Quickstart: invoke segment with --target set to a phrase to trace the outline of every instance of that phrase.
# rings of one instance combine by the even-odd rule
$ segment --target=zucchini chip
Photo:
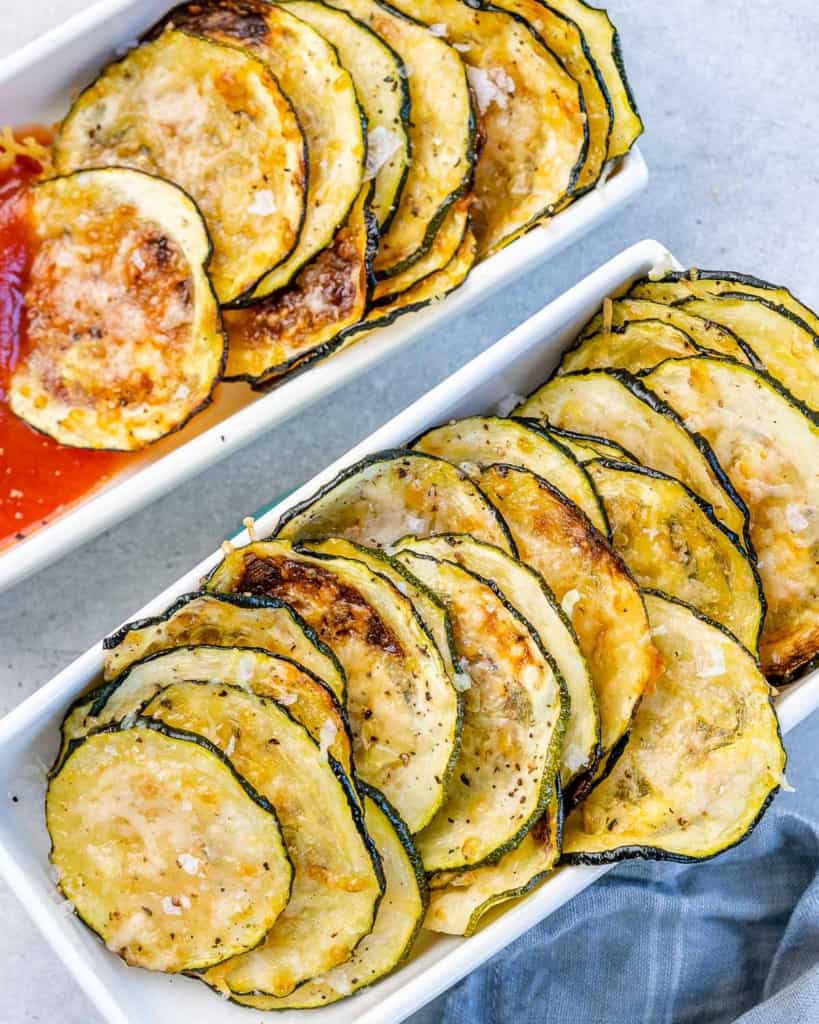
[[[745,547],[749,547],[747,509],[726,475],[716,455],[704,437],[687,429],[679,415],[640,380],[621,370],[589,370],[554,378],[535,392],[517,412],[544,421],[549,426],[555,425],[600,435],[623,445],[645,465],[666,473],[683,482],[710,505],[721,522],[742,539]]]
[[[784,778],[785,758],[769,688],[753,657],[730,635],[690,607],[654,593],[645,594],[652,630],[666,666],[653,691],[645,696],[624,750],[610,774],[567,819],[564,834],[563,857],[577,863],[606,863],[635,857],[681,861],[702,860],[713,856],[748,837]]]
[[[575,777],[594,769],[599,751],[600,723],[596,697],[587,662],[580,650],[577,637],[569,619],[539,574],[532,569],[493,546],[481,543],[469,537],[451,534],[435,537],[413,545],[413,550],[443,561],[455,562],[470,572],[493,582],[532,627],[555,662],[566,686],[570,702],[570,711],[566,727],[561,758],[561,776],[565,786]]]
[[[54,146],[55,167],[60,175],[82,168],[112,166],[134,167],[177,183],[191,195],[201,209],[213,237],[214,249],[209,269],[219,300],[226,303],[249,291],[268,270],[286,260],[298,241],[304,215],[307,183],[305,143],[297,117],[268,68],[245,52],[180,32],[168,31],[130,51],[124,58],[108,66],[77,99],[62,124]]]
[[[594,526],[608,535],[608,522],[602,505],[587,472],[561,444],[555,441],[534,422],[494,417],[475,416],[453,421],[431,429],[413,443],[412,449],[449,460],[470,477],[477,478],[481,469],[488,465],[500,463],[519,465],[548,480],[586,514]]]
[[[342,65],[350,74],[367,120],[368,130],[367,159],[365,177],[374,180],[372,208],[380,230],[386,230],[397,207],[411,161],[408,133],[411,107],[406,67],[396,51],[360,20],[319,0],[285,0],[285,7],[320,33],[336,50]]]
[[[565,683],[534,629],[495,584],[450,561],[439,560],[429,554],[428,542],[407,540],[396,556],[444,601],[451,616],[459,663],[470,684],[464,693],[464,714],[461,750],[445,799],[436,816],[415,838],[426,872],[467,868],[485,862],[494,862],[519,844],[545,808],[560,768],[560,754],[569,706]]]
[[[163,614],[126,624],[104,640],[104,679],[111,680],[134,662],[158,651],[180,646],[207,645],[257,648],[290,658],[324,682],[343,704],[345,697],[345,679],[343,669],[331,649],[325,645],[295,610],[284,602],[259,596],[197,592],[181,596]]]
[[[289,996],[281,999],[260,996],[238,997],[235,1001],[259,1010],[305,1009],[324,1006],[338,1001],[375,982],[399,966],[407,957],[423,922],[429,899],[426,876],[407,827],[378,790],[364,785],[365,804],[364,813],[366,827],[381,857],[386,884],[373,929],[358,945],[350,960],[327,973],[301,986]]]
[[[678,328],[661,320],[626,321],[621,327],[582,337],[563,354],[557,373],[564,374],[586,369],[615,367],[627,370],[633,373],[652,367],[667,358],[680,357],[700,354],[703,350],[693,342],[691,338]]]
[[[254,543],[229,553],[207,581],[208,590],[248,592],[282,598],[292,604],[336,653],[344,667],[348,683],[348,709],[353,731],[356,768],[362,778],[385,793],[414,833],[432,818],[442,801],[460,742],[460,701],[439,652],[408,599],[382,575],[375,574],[361,561],[312,553],[280,541]]]
[[[351,784],[333,758],[278,703],[237,687],[193,681],[173,684],[158,694],[144,711],[172,728],[199,734],[230,757],[232,764],[277,811],[293,868],[291,899],[260,946],[207,971],[202,979],[225,995],[255,993],[286,996],[298,985],[347,960],[362,937],[371,931],[384,886],[379,858],[367,836]]]
[[[657,674],[659,657],[652,644],[646,614],[638,586],[619,557],[585,516],[549,483],[521,467],[497,465],[488,468],[480,475],[481,486],[502,512],[512,532],[521,560],[540,573],[568,616],[589,667],[599,709],[602,753],[605,757],[628,731],[635,708]]]
[[[445,24],[448,38],[461,49],[480,114],[485,140],[475,171],[473,215],[480,259],[487,257],[552,213],[565,198],[574,192],[587,153],[589,132],[580,88],[553,54],[520,17],[487,4],[478,9],[460,0],[394,0],[393,6],[428,25]]]
[[[130,729],[101,732],[74,744],[59,773],[49,783],[46,799],[46,822],[52,845],[50,859],[59,877],[59,887],[79,917],[103,940],[107,947],[131,965],[168,972],[203,969],[249,950],[262,941],[289,902],[293,874],[274,809],[205,738],[138,719]],[[220,891],[229,893],[229,900],[213,896]]]
[[[619,444],[593,435],[580,433],[566,429],[550,426],[541,428],[570,451],[578,461],[583,464],[597,458],[607,458],[623,462],[637,462],[636,458]]]
[[[226,379],[248,381],[256,386],[278,381],[282,376],[335,351],[341,343],[345,332],[361,320],[367,305],[370,288],[370,270],[375,244],[374,225],[369,205],[372,186],[364,185],[344,224],[332,241],[305,266],[290,285],[269,298],[251,306],[225,311],[224,320],[229,340]]]
[[[476,485],[447,461],[430,455],[403,449],[394,449],[373,454],[344,470],[317,493],[284,513],[273,533],[281,539],[296,541],[338,536],[369,546],[386,548],[405,535],[427,536],[442,533],[466,533],[513,553],[514,549],[509,532],[500,514]]]
[[[768,608],[760,643],[760,657],[765,673],[788,678],[819,654],[819,427],[815,418],[768,375],[726,360],[702,358],[668,361],[649,374],[648,383],[679,412],[690,429],[699,431],[710,442],[730,479],[750,509],[750,529]]]
[[[405,66],[411,109],[408,125],[411,159],[395,213],[382,235],[374,266],[378,279],[400,274],[429,251],[450,207],[469,188],[476,159],[477,132],[464,65],[456,51],[415,21],[404,16],[392,6],[373,0],[331,0],[332,6],[343,10],[363,22],[399,55]],[[388,136],[383,143],[390,144],[393,140]]]
[[[562,806],[558,785],[546,811],[533,826],[516,849],[506,854],[495,865],[485,865],[463,872],[444,872],[432,877],[429,907],[424,922],[424,928],[435,932],[467,936],[474,934],[486,914],[497,905],[526,894],[553,870],[561,852]]]
[[[642,587],[660,591],[695,607],[710,619],[724,626],[755,656],[764,617],[765,605],[760,578],[736,537],[717,520],[711,508],[682,483],[655,470],[636,465],[601,459],[590,462],[587,466],[612,523],[613,544]]]
[[[205,269],[210,251],[209,237],[195,204],[178,187],[149,175],[122,168],[80,172],[36,184],[30,191],[30,213],[37,244],[24,294],[28,345],[11,377],[7,398],[14,413],[34,428],[70,447],[137,450],[182,427],[190,417],[209,404],[224,363],[225,347],[218,307]]]

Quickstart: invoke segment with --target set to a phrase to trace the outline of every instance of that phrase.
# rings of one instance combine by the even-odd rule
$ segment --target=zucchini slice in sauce
[[[611,773],[565,821],[563,857],[577,863],[606,863],[635,857],[682,861],[707,859],[739,842],[751,833],[784,778],[785,756],[768,685],[752,657],[733,637],[690,607],[657,594],[645,594],[653,633],[665,663],[664,671],[638,711],[629,740]]]
[[[27,317],[28,345],[11,377],[7,398],[14,413],[33,427],[67,446],[136,450],[183,426],[190,417],[207,405],[224,364],[225,344],[217,303],[206,272],[211,243],[197,207],[181,189],[148,174],[114,168],[80,172],[36,184],[29,192],[29,210],[37,247],[23,296]]]
[[[624,369],[634,373],[654,366],[666,358],[681,357],[700,354],[703,350],[683,331],[669,323],[659,320],[626,321],[621,327],[582,337],[563,354],[557,373],[564,374],[584,369],[613,367]]]
[[[627,732],[636,707],[658,672],[658,654],[651,641],[647,619],[639,588],[624,564],[586,517],[549,483],[521,467],[499,465],[487,468],[480,476],[481,485],[506,518],[522,560],[540,573],[569,617],[590,670],[600,713],[602,756],[606,756]]]
[[[426,876],[408,829],[383,795],[371,787],[364,785],[364,814],[367,830],[381,857],[386,885],[372,931],[360,941],[350,960],[300,987],[289,996],[281,999],[259,996],[237,997],[236,1002],[260,1010],[303,1009],[321,1007],[338,1001],[375,982],[399,966],[408,956],[423,922],[429,899]]]
[[[46,799],[46,822],[52,845],[49,858],[59,874],[59,887],[81,919],[117,954],[131,965],[173,973],[206,968],[254,948],[276,922],[290,899],[293,873],[274,808],[234,768],[231,762],[204,738],[139,719],[129,729],[100,732],[74,744],[59,773],[49,783]],[[220,891],[230,893],[229,900],[214,897]]]
[[[519,465],[548,480],[586,514],[595,527],[607,535],[609,529],[604,510],[587,472],[561,444],[555,441],[535,423],[512,419],[474,416],[454,421],[431,429],[412,443],[412,449],[449,460],[471,478],[478,478],[481,469],[488,465],[499,463]]]
[[[622,370],[589,370],[554,378],[535,392],[517,412],[544,421],[550,426],[554,425],[601,435],[623,445],[644,464],[679,479],[710,504],[721,522],[741,538],[745,547],[749,548],[747,509],[726,475],[715,453],[702,435],[688,429],[678,414],[640,380]]]
[[[217,42],[241,48],[268,64],[294,108],[305,133],[309,167],[304,223],[297,244],[286,260],[267,273],[241,302],[260,300],[287,285],[310,260],[330,243],[346,219],[362,186],[366,153],[366,123],[351,77],[341,64],[334,47],[313,28],[283,8],[262,0],[214,0],[207,4],[191,2],[169,12],[166,22]],[[279,201],[274,191],[263,207]]]
[[[336,653],[345,669],[348,683],[348,709],[353,731],[356,768],[362,778],[385,793],[414,833],[431,819],[443,800],[449,775],[457,756],[460,738],[460,701],[439,652],[408,599],[383,576],[373,572],[360,561],[308,552],[281,541],[255,543],[229,553],[208,579],[208,590],[248,592],[283,598],[294,606]]]
[[[295,541],[337,536],[370,546],[387,547],[405,535],[425,536],[440,533],[466,533],[513,553],[514,549],[509,532],[500,514],[477,486],[447,461],[427,454],[403,449],[378,452],[344,470],[317,493],[284,513],[275,530],[275,537]]]
[[[711,508],[682,483],[662,473],[642,466],[601,459],[590,462],[587,466],[612,523],[612,543],[642,587],[660,591],[695,607],[710,619],[724,626],[752,653],[756,655],[765,612],[765,602],[759,576],[736,536],[728,531],[716,518]]]
[[[411,160],[395,214],[381,237],[375,267],[377,277],[384,278],[400,274],[429,251],[450,207],[470,187],[476,158],[477,135],[470,92],[463,64],[457,51],[412,19],[404,16],[391,5],[373,0],[331,0],[332,6],[344,10],[367,25],[399,54],[406,67],[411,110],[408,132],[411,149]]]
[[[443,561],[455,562],[474,574],[493,582],[532,627],[553,659],[566,685],[570,706],[561,756],[561,776],[565,786],[575,777],[594,769],[599,752],[600,723],[596,697],[587,662],[580,650],[577,637],[569,619],[540,575],[532,569],[493,546],[479,542],[467,536],[448,534],[413,543],[412,550]]]
[[[342,65],[350,74],[367,120],[368,130],[367,162],[365,176],[374,179],[372,209],[380,229],[385,231],[397,207],[411,161],[411,155],[408,133],[411,108],[406,68],[398,53],[363,22],[345,12],[319,0],[285,0],[285,8],[309,24],[335,47]]]
[[[569,450],[580,463],[584,464],[596,458],[608,458],[624,462],[637,462],[636,458],[621,445],[604,438],[556,427],[550,425],[542,429]]]
[[[345,700],[345,675],[338,659],[294,609],[284,602],[260,596],[198,592],[180,596],[163,614],[126,624],[104,640],[104,679],[111,680],[132,663],[158,651],[180,646],[207,645],[257,648],[288,657],[316,676],[329,687],[340,702]]]
[[[464,715],[461,751],[444,801],[436,815],[415,838],[426,872],[463,869],[485,862],[492,863],[518,845],[545,808],[560,768],[560,754],[568,711],[566,684],[533,628],[496,585],[454,562],[439,560],[427,553],[426,543],[407,540],[396,556],[444,601],[452,618],[456,649],[472,683],[464,694]]]
[[[473,217],[480,258],[485,258],[546,217],[575,189],[588,147],[588,129],[581,90],[552,52],[540,41],[520,17],[487,4],[478,9],[460,0],[394,0],[393,6],[428,25],[445,24],[449,40],[463,48],[462,53],[481,116],[486,139],[475,170]]]
[[[375,226],[370,210],[371,184],[363,186],[344,224],[327,247],[315,256],[286,288],[254,305],[224,312],[224,323],[230,340],[225,377],[230,380],[245,380],[255,384],[264,384],[333,352],[341,343],[345,332],[362,320],[369,299],[371,267],[376,241]]]
[[[750,509],[750,534],[759,559],[758,564],[768,608],[760,643],[761,663],[766,674],[788,677],[819,654],[819,428],[816,418],[800,405],[770,376],[729,361],[703,358],[667,361],[648,376],[651,387],[677,410],[691,429],[699,431],[710,442],[730,479]]]
[[[486,914],[497,905],[526,894],[553,870],[561,852],[562,824],[562,802],[558,784],[546,810],[530,830],[516,849],[506,854],[495,865],[485,865],[463,872],[444,872],[432,877],[429,908],[424,921],[424,928],[435,932],[467,936],[474,934]]]
[[[379,858],[366,833],[351,784],[333,758],[277,703],[241,688],[203,682],[183,682],[163,689],[145,709],[145,714],[173,727],[201,735],[226,754],[234,766],[277,811],[293,867],[291,899],[259,947],[208,970],[201,978],[223,994],[256,992],[286,996],[298,985],[347,960],[362,937],[371,931],[384,886]]]
[[[296,114],[268,68],[247,53],[178,31],[168,31],[130,51],[124,58],[108,66],[77,99],[62,124],[54,146],[55,167],[60,174],[89,167],[124,166],[146,171],[181,185],[201,208],[215,244],[209,271],[220,302],[229,302],[249,291],[266,272],[288,258],[298,240],[304,218],[307,177],[305,142]]]

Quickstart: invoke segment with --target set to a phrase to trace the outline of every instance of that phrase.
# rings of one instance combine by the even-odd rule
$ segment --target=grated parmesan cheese
[[[505,109],[508,102],[508,97],[515,93],[515,83],[503,68],[494,68],[487,72],[480,68],[472,66],[467,66],[467,75],[479,109],[482,114],[486,112],[493,102],[501,109]]]
[[[182,907],[174,900],[168,896],[163,896],[161,902],[161,906],[164,913],[169,916],[182,916]]]
[[[376,176],[378,172],[402,145],[401,137],[380,125],[368,132],[367,145],[367,153],[364,180],[370,180]]]
[[[261,189],[256,191],[247,212],[252,215],[257,216],[269,216],[275,213],[277,209],[274,195],[271,189]]]
[[[793,504],[787,504],[785,511],[785,517],[789,529],[795,532],[801,532],[808,528],[809,522],[799,507]]]
[[[199,869],[200,863],[200,859],[188,853],[182,853],[177,858],[177,863],[181,869],[190,875],[196,875]]]
[[[448,28],[446,24],[442,23],[436,23],[428,26],[428,30],[434,35],[440,38],[446,38],[448,35]]]
[[[697,651],[695,655],[695,661],[697,673],[701,678],[710,678],[719,676],[724,674],[726,670],[726,666],[723,651],[721,647],[715,647],[702,651]]]
[[[335,723],[328,719],[322,725],[319,733],[320,749],[322,756],[326,757],[330,747],[336,738],[337,730]]]
[[[570,618],[576,605],[581,598],[580,592],[576,589],[571,589],[565,593],[561,601],[561,606],[566,615]]]

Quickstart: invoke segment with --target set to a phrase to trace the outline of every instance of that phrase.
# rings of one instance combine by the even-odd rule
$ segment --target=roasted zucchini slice
[[[405,535],[427,536],[439,533],[466,533],[511,552],[513,548],[509,532],[500,514],[476,485],[449,463],[437,457],[404,449],[395,449],[377,453],[344,470],[317,493],[284,513],[275,530],[275,536],[294,541],[336,536],[384,549]]]
[[[519,465],[548,480],[581,509],[601,532],[608,534],[608,524],[604,510],[586,471],[567,449],[553,439],[534,422],[494,417],[474,416],[448,423],[431,429],[413,442],[412,449],[449,460],[471,478],[476,479],[483,467],[497,463]]]
[[[741,538],[745,547],[749,547],[747,509],[726,475],[715,453],[702,435],[688,430],[679,415],[640,380],[621,370],[582,371],[554,378],[535,392],[517,412],[544,421],[550,426],[558,426],[600,435],[623,445],[644,464],[679,479],[710,504],[721,522]]]
[[[261,1010],[303,1009],[320,1007],[336,1002],[373,983],[399,966],[408,955],[423,921],[429,899],[425,872],[406,826],[381,793],[364,784],[365,803],[364,816],[367,830],[381,857],[386,885],[372,931],[361,940],[351,958],[324,975],[302,985],[288,997],[277,999],[261,996],[238,997],[237,1002]]]
[[[620,445],[606,439],[561,428],[551,426],[542,428],[571,452],[578,461],[584,464],[596,458],[607,458],[625,462],[637,462],[636,458]]]
[[[562,827],[562,803],[558,784],[545,812],[532,827],[516,849],[506,854],[495,864],[482,866],[463,872],[444,872],[432,877],[429,907],[424,922],[424,928],[435,932],[468,936],[474,934],[486,914],[494,907],[526,894],[552,871],[560,855]]]
[[[624,369],[633,373],[655,366],[664,359],[699,354],[703,351],[681,329],[661,320],[626,321],[621,327],[580,338],[563,354],[557,373],[564,374],[586,369],[614,367]]]
[[[376,242],[375,225],[370,211],[371,183],[363,186],[344,224],[327,247],[317,254],[298,274],[288,287],[254,305],[224,312],[224,320],[229,340],[229,349],[225,377],[232,380],[246,380],[257,385],[277,380],[287,373],[330,354],[342,344],[345,332],[360,321],[366,309],[371,288],[371,266]]]
[[[222,993],[286,995],[302,983],[347,960],[362,937],[371,931],[384,886],[379,858],[366,833],[352,786],[336,761],[278,703],[241,688],[215,683],[181,682],[162,690],[145,709],[145,714],[175,728],[201,735],[230,757],[232,764],[277,811],[293,867],[291,899],[259,947],[205,972],[202,979]]]
[[[590,671],[600,713],[602,754],[606,756],[629,729],[632,716],[644,692],[650,687],[658,669],[658,654],[653,646],[639,588],[621,560],[583,514],[549,483],[521,467],[499,465],[488,468],[481,473],[481,485],[503,514],[515,539],[520,559],[538,571],[561,604],[573,626]]]
[[[297,117],[268,68],[247,53],[178,31],[168,31],[132,50],[124,58],[108,66],[77,99],[62,124],[54,146],[55,167],[60,175],[86,167],[125,166],[149,172],[179,184],[192,196],[202,211],[215,244],[209,271],[220,302],[228,302],[251,290],[267,271],[286,260],[299,239],[304,214],[307,183],[305,143]]]
[[[80,918],[117,954],[130,965],[168,972],[203,969],[254,948],[277,921],[289,900],[293,873],[274,809],[236,770],[223,754],[202,737],[138,719],[130,729],[100,732],[74,744],[59,773],[50,780],[46,797],[46,821],[52,845],[49,857],[58,875],[60,889]],[[230,893],[229,900],[213,897],[220,891]]]
[[[411,110],[407,70],[398,53],[363,22],[321,0],[286,0],[285,8],[317,30],[336,50],[342,65],[350,74],[367,120],[368,130],[366,177],[375,180],[372,207],[378,226],[382,231],[386,230],[397,207],[411,161],[411,154],[408,134]]]
[[[415,840],[427,872],[465,868],[487,862],[492,863],[518,845],[545,808],[560,768],[561,747],[568,713],[568,696],[560,672],[530,624],[496,585],[452,561],[439,560],[428,554],[427,542],[405,541],[396,557],[443,600],[450,613],[460,665],[471,683],[464,693],[464,715],[461,751],[442,806]]]
[[[123,169],[102,169],[51,179],[31,187],[29,202],[36,249],[23,298],[27,323],[27,346],[11,376],[7,398],[14,413],[36,429],[69,446],[137,450],[178,429],[209,402],[224,363],[225,347],[217,303],[205,270],[211,248],[205,226],[193,202],[179,188],[150,175]]]
[[[657,594],[645,594],[653,634],[666,666],[653,691],[646,695],[636,717],[627,745],[612,772],[566,820],[562,855],[571,862],[604,863],[636,857],[683,861],[707,859],[745,839],[760,818],[784,777],[785,757],[768,685],[754,659],[733,637],[690,607]]]
[[[612,543],[642,587],[660,591],[695,607],[709,618],[724,626],[755,656],[765,613],[765,603],[759,576],[736,536],[728,531],[716,518],[711,507],[679,481],[647,467],[601,459],[587,464],[597,491],[606,507],[612,527]]]
[[[702,358],[667,361],[648,376],[649,385],[678,411],[690,429],[699,431],[708,440],[728,475],[750,510],[750,535],[759,559],[758,564],[768,608],[760,644],[760,657],[765,673],[788,678],[819,654],[819,442],[818,421],[771,377],[727,360]]]
[[[581,91],[560,62],[520,17],[487,4],[477,8],[458,0],[394,0],[393,6],[428,25],[446,25],[447,38],[461,48],[486,139],[475,170],[473,217],[480,258],[485,258],[553,212],[576,187],[588,146],[588,129]]]
[[[376,574],[360,561],[308,552],[281,541],[255,543],[229,553],[207,581],[208,590],[247,592],[282,598],[291,603],[335,652],[344,666],[348,683],[348,710],[353,730],[356,767],[362,778],[385,793],[414,833],[431,819],[443,800],[449,774],[457,756],[460,737],[460,698],[448,675],[442,657],[408,599],[382,575]]]
[[[469,88],[463,63],[455,50],[415,21],[404,16],[391,5],[373,0],[331,0],[333,6],[344,10],[367,25],[399,54],[406,67],[411,110],[408,132],[411,150],[411,160],[394,217],[382,235],[375,263],[376,276],[383,278],[401,273],[429,251],[451,205],[467,190],[472,179],[476,156],[477,135]]]

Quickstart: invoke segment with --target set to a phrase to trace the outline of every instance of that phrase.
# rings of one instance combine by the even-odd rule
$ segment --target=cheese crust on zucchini
[[[699,354],[703,351],[685,332],[669,323],[661,320],[626,321],[621,327],[582,337],[563,354],[557,373],[564,374],[591,368],[621,368],[633,373],[655,366],[665,358],[682,357]]]
[[[548,434],[569,450],[580,463],[585,464],[595,458],[608,458],[618,461],[636,463],[637,459],[622,446],[609,440],[589,434],[585,434],[550,425],[542,428]]]

